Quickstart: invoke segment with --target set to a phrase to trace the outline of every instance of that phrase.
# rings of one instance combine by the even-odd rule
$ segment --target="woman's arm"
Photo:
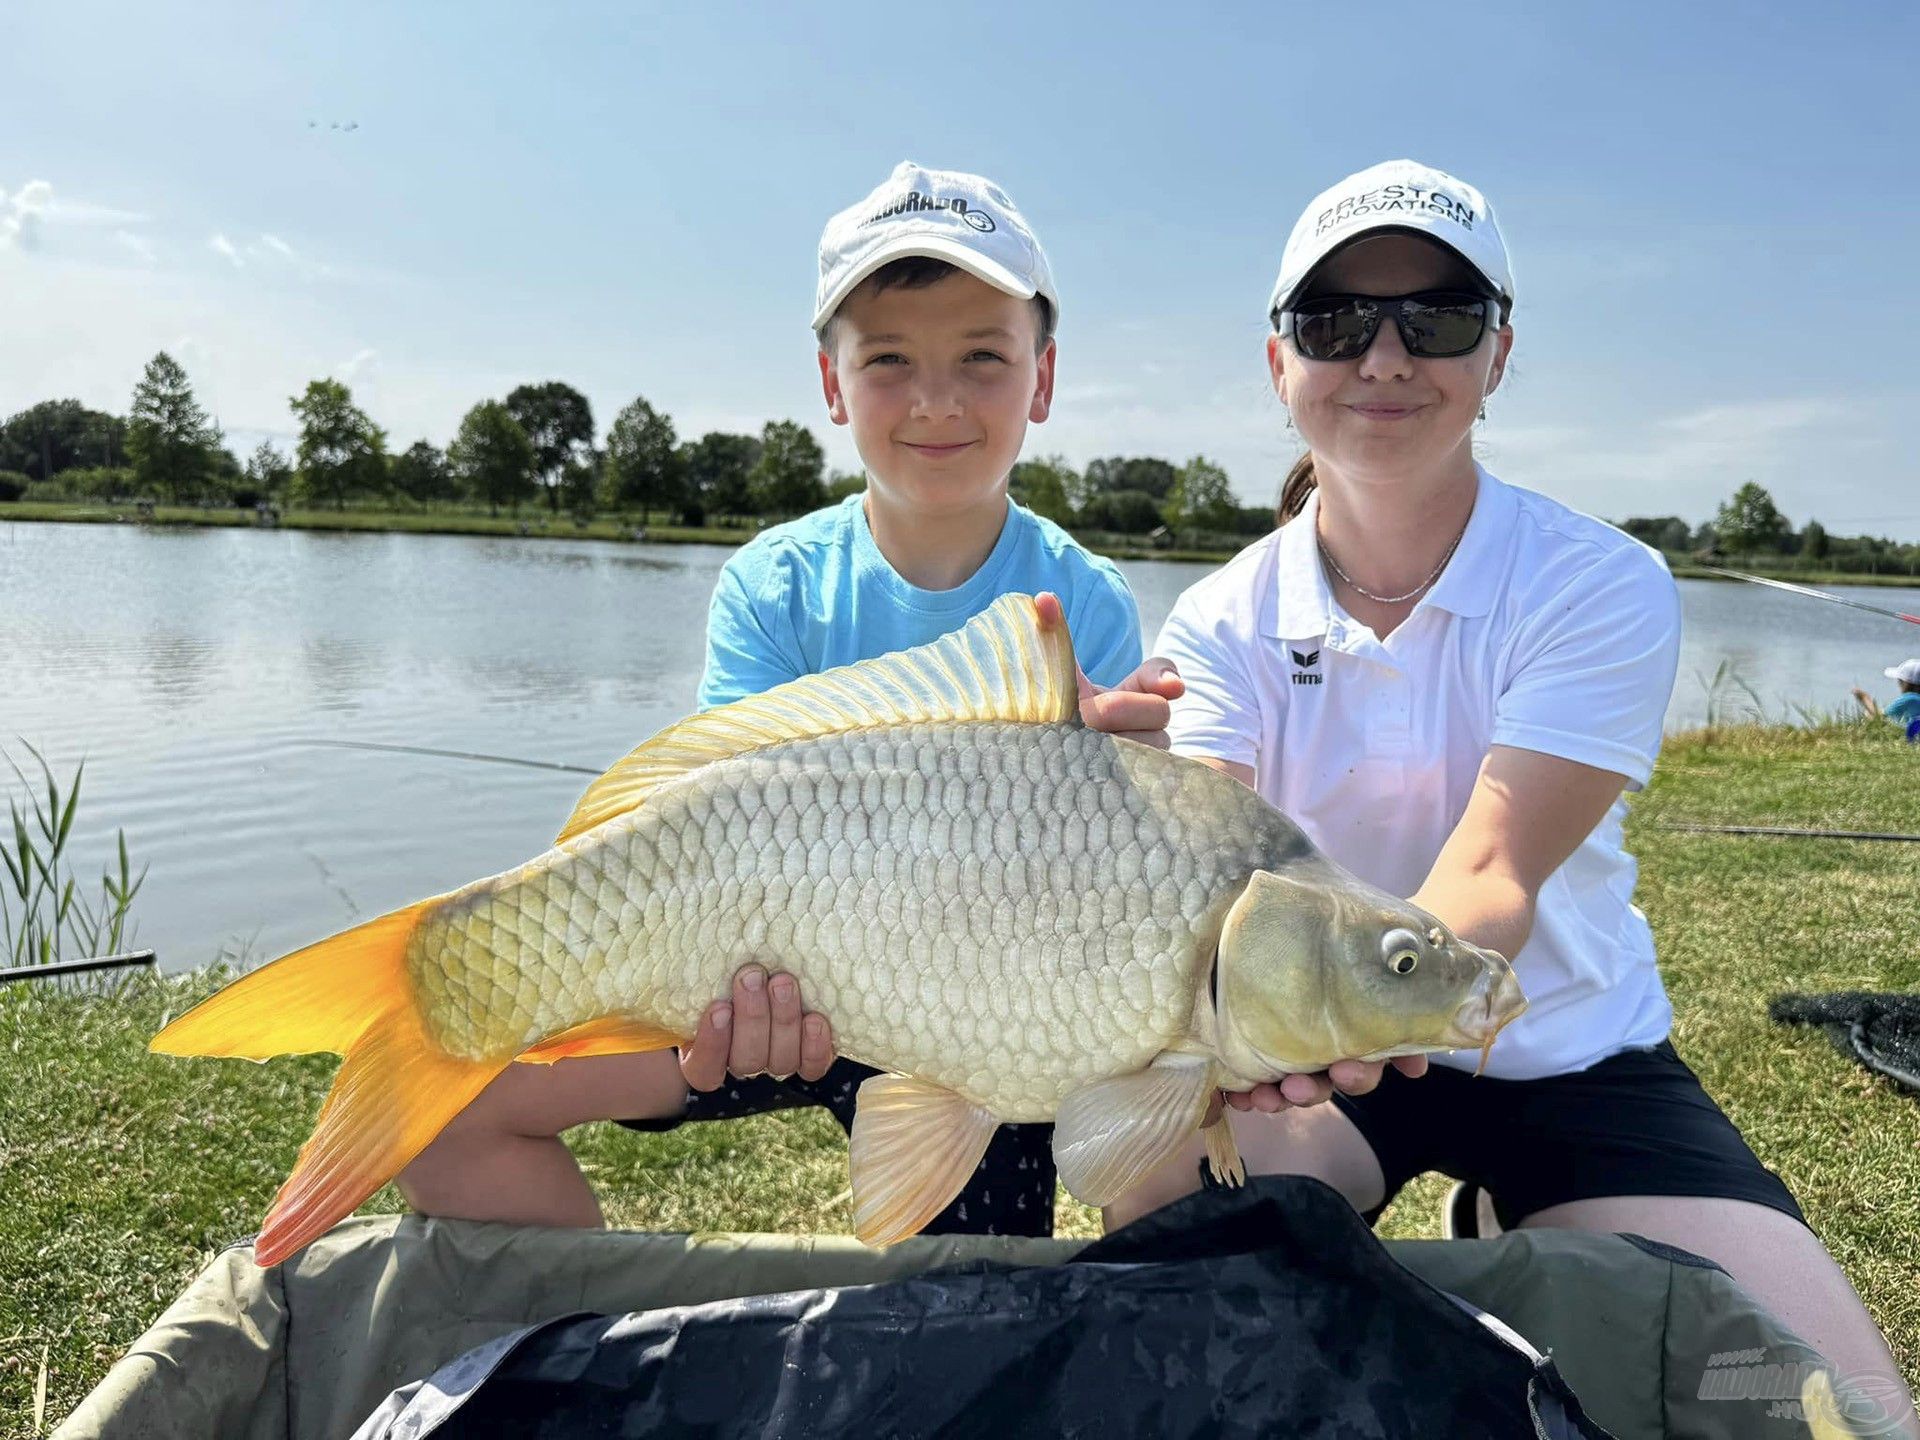
[[[1413,901],[1439,918],[1463,939],[1513,958],[1531,934],[1539,890],[1602,820],[1628,780],[1620,774],[1534,751],[1495,744],[1484,759],[1466,807]]]

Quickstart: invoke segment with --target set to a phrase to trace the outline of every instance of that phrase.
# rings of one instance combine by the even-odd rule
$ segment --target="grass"
[[[1641,866],[1640,902],[1653,921],[1676,1011],[1675,1042],[1765,1161],[1782,1173],[1889,1336],[1911,1383],[1920,1382],[1920,1302],[1910,1260],[1920,1229],[1920,1102],[1838,1056],[1818,1031],[1771,1026],[1765,1004],[1778,991],[1920,987],[1920,951],[1912,941],[1920,846],[1727,837],[1661,830],[1663,820],[1920,832],[1920,758],[1890,726],[1855,723],[1800,729],[1727,726],[1670,741],[1653,784],[1636,802],[1630,831]],[[252,1231],[305,1136],[334,1064],[325,1058],[276,1061],[267,1066],[147,1057],[144,1039],[215,982],[207,974],[182,980],[148,976],[88,987],[25,983],[0,988],[0,1440],[26,1440],[44,1354],[48,1422],[64,1415],[219,1246]],[[790,1112],[651,1138],[596,1125],[571,1136],[616,1225],[661,1229],[845,1230],[849,1224],[844,1142],[824,1112]],[[1444,1182],[1430,1176],[1407,1190],[1380,1227],[1390,1237],[1434,1237]],[[1062,1198],[1061,1233],[1095,1234],[1094,1213]],[[399,1208],[388,1190],[369,1209]]]

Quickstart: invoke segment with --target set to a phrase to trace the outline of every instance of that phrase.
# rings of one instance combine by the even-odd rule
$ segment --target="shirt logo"
[[[1314,669],[1320,657],[1320,650],[1316,649],[1308,652],[1296,650],[1289,651],[1297,668],[1290,678],[1293,685],[1319,685],[1323,683],[1323,676]]]

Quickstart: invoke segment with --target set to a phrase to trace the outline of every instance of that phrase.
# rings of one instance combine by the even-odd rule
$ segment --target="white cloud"
[[[334,277],[335,272],[330,266],[314,261],[278,235],[262,232],[253,240],[235,242],[224,232],[215,232],[209,239],[209,246],[239,270],[250,266],[261,267],[268,273],[290,273],[305,281]]]
[[[351,382],[362,377],[363,373],[377,360],[377,352],[370,348],[363,348],[334,368],[334,375],[344,382]]]
[[[38,247],[42,225],[46,220],[52,200],[52,186],[44,180],[33,180],[9,197],[4,190],[0,190],[0,249],[17,245],[25,249],[34,249]]]
[[[129,230],[122,229],[114,231],[114,240],[145,263],[151,265],[157,262],[158,257],[154,245],[147,238]]]

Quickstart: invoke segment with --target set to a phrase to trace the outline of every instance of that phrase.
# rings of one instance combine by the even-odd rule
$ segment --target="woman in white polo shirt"
[[[1465,938],[1512,956],[1532,1006],[1494,1045],[1486,1079],[1471,1076],[1478,1052],[1370,1066],[1352,1062],[1233,1098],[1235,1135],[1251,1169],[1320,1175],[1373,1217],[1411,1177],[1436,1168],[1487,1190],[1502,1223],[1633,1231],[1714,1259],[1843,1370],[1898,1375],[1877,1329],[1782,1183],[1757,1160],[1667,1041],[1671,1013],[1645,918],[1631,904],[1637,866],[1622,847],[1623,791],[1648,781],[1676,668],[1681,617],[1675,585],[1659,556],[1608,525],[1490,476],[1472,457],[1471,432],[1511,350],[1512,283],[1505,247],[1485,198],[1450,175],[1396,161],[1344,180],[1310,204],[1290,238],[1273,298],[1268,357],[1274,387],[1309,449],[1283,489],[1280,528],[1180,597],[1155,647],[1185,678],[1170,728],[1173,747],[1253,784],[1341,864],[1431,911]],[[1119,1223],[1197,1184],[1192,1157],[1170,1164],[1108,1217]]]

